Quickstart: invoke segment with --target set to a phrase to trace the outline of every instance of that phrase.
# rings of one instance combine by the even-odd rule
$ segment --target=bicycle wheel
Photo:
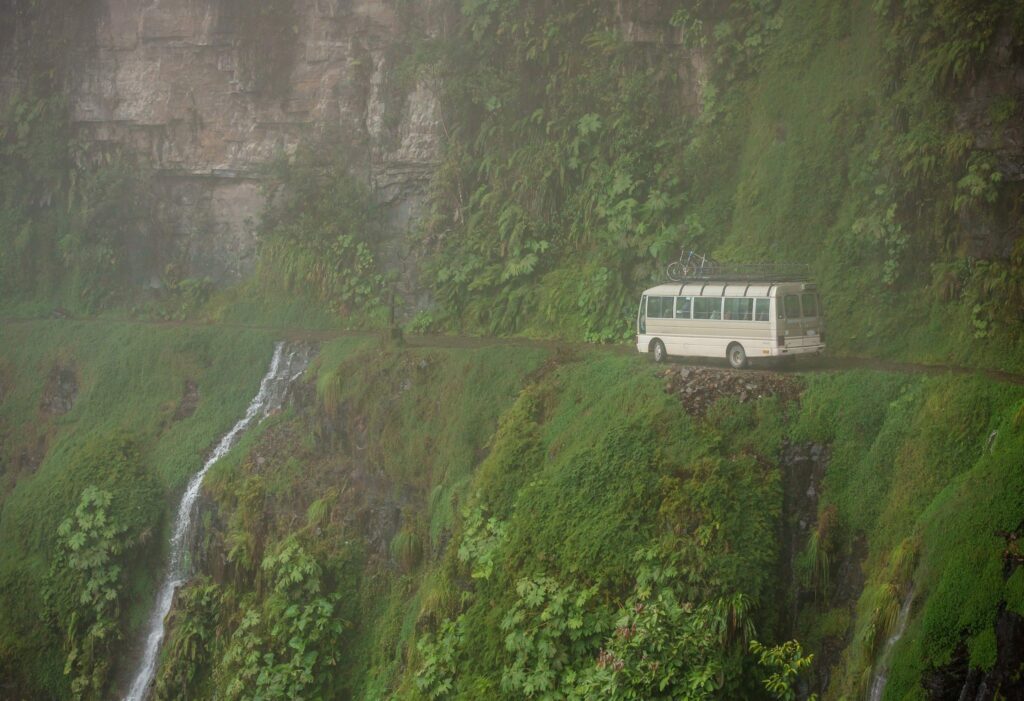
[[[677,282],[684,279],[686,272],[686,266],[680,261],[676,261],[669,264],[667,268],[667,273],[669,280]]]

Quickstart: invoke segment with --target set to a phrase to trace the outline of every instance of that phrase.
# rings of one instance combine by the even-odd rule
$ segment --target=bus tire
[[[651,344],[651,355],[655,363],[663,363],[667,358],[667,352],[663,343],[660,339],[654,339]]]
[[[742,345],[738,343],[734,342],[727,349],[727,358],[730,365],[735,369],[740,369],[745,368],[748,364],[748,359]]]

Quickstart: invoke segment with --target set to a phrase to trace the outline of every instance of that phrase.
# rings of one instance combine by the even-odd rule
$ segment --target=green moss
[[[832,442],[832,455],[824,485],[824,503],[835,504],[848,538],[867,537],[868,553],[864,567],[869,580],[857,608],[855,640],[843,672],[834,680],[833,693],[853,693],[868,673],[900,602],[892,593],[906,591],[912,579],[915,600],[910,627],[894,651],[887,697],[900,698],[918,687],[921,671],[948,662],[957,646],[967,641],[974,666],[990,666],[994,652],[994,622],[1000,602],[1017,600],[1014,581],[1003,576],[1003,542],[994,532],[1014,530],[1024,512],[1024,482],[1017,468],[1024,453],[1024,440],[1015,419],[1022,389],[976,377],[931,377],[899,378],[882,372],[811,376],[794,433],[798,438]]]
[[[997,657],[997,644],[994,626],[983,630],[968,641],[969,658],[971,667],[975,667],[987,671],[995,665]]]
[[[59,632],[38,624],[43,584],[53,553],[57,526],[73,509],[85,487],[93,485],[113,493],[112,506],[129,528],[126,536],[142,544],[141,566],[130,570],[122,624],[125,634],[132,635],[148,614],[162,553],[167,513],[188,476],[198,468],[210,447],[242,414],[257,385],[271,351],[271,337],[261,332],[179,328],[105,322],[55,322],[10,323],[0,326],[0,355],[6,376],[0,412],[0,430],[6,436],[0,458],[4,468],[0,530],[0,600],[0,647],[12,676],[6,679],[20,688],[45,689],[60,695],[65,683],[59,661]],[[77,394],[69,412],[55,415],[41,407],[55,367],[71,368],[77,380]],[[189,380],[195,383],[200,397],[191,416],[176,416]],[[43,459],[36,469],[19,466],[19,454],[31,448]],[[137,456],[127,462],[119,456]]]
[[[1018,567],[1010,578],[1006,584],[1006,597],[1008,609],[1020,615],[1024,615],[1024,568]]]

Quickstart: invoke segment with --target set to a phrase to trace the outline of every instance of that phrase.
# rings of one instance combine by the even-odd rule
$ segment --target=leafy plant
[[[69,677],[72,697],[83,700],[104,698],[114,647],[120,639],[119,620],[119,605],[123,584],[123,568],[120,558],[127,548],[126,528],[108,515],[113,495],[90,485],[84,490],[73,515],[63,521],[57,531],[58,553],[51,569],[51,582],[48,594],[54,617],[65,629],[66,654],[64,672]]]
[[[469,567],[472,579],[489,579],[494,572],[495,562],[501,547],[506,538],[506,524],[493,517],[485,517],[485,507],[479,506],[464,513],[465,522],[463,536],[458,549],[458,559]]]
[[[681,600],[682,580],[694,577],[694,572],[681,570],[677,557],[664,555],[654,547],[637,552],[638,571],[634,591],[618,611],[614,632],[604,643],[597,658],[596,667],[580,686],[585,698],[629,699],[684,699],[688,701],[716,698],[735,688],[739,678],[736,649],[753,636],[753,623],[750,617],[751,602],[745,595],[739,594],[699,603]]]
[[[377,265],[374,247],[381,237],[382,221],[368,189],[349,172],[344,153],[334,149],[305,147],[291,160],[282,158],[271,167],[268,197],[272,204],[259,226],[260,252],[259,274],[266,288],[301,295],[320,303],[339,315],[363,320],[382,310],[384,278]]]
[[[805,656],[799,642],[792,640],[772,647],[768,647],[753,639],[750,643],[750,651],[758,657],[759,664],[771,673],[764,679],[764,686],[773,698],[783,701],[794,701],[798,698],[795,686],[800,674],[810,668],[814,658],[813,654]],[[806,701],[817,701],[818,694],[809,694]]]
[[[198,689],[211,668],[211,661],[217,657],[217,638],[219,620],[228,602],[221,587],[204,577],[190,583],[178,592],[172,620],[168,624],[170,628],[167,645],[166,660],[160,665],[153,692],[156,699],[164,700],[201,697]]]
[[[340,637],[347,623],[337,616],[340,595],[323,592],[322,568],[293,535],[286,539],[264,558],[260,568],[270,591],[261,602],[251,594],[242,601],[240,622],[233,633],[218,670],[219,681],[226,699],[253,698],[315,699],[330,695],[333,679],[326,671],[336,665],[340,652]]]
[[[464,620],[461,616],[453,620],[447,619],[441,623],[439,630],[435,635],[422,635],[416,646],[422,661],[415,675],[415,687],[430,700],[446,698],[454,689],[454,681],[459,668],[458,654],[464,639]]]
[[[524,698],[545,698],[558,697],[574,685],[578,672],[573,668],[595,645],[608,628],[608,614],[592,603],[598,592],[596,586],[578,590],[571,586],[563,586],[550,577],[541,576],[534,578],[522,578],[516,585],[517,600],[502,618],[500,629],[505,634],[504,647],[512,657],[502,673],[501,688],[505,693]]]

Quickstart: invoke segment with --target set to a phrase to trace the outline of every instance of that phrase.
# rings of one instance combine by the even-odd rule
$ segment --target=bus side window
[[[805,318],[818,317],[817,300],[817,296],[812,293],[804,293],[802,296],[803,315]]]
[[[675,301],[675,319],[691,319],[691,297],[677,297]]]
[[[648,318],[656,319],[659,318],[666,318],[671,319],[673,315],[673,297],[650,297],[648,301]]]
[[[699,297],[694,299],[693,310],[693,319],[721,319],[722,297]]]
[[[755,301],[755,321],[769,321],[770,317],[770,298],[757,298]]]
[[[662,318],[671,319],[673,316],[674,297],[661,297],[661,312],[659,316]]]
[[[786,318],[793,320],[800,319],[801,317],[800,300],[798,295],[785,295],[785,312]]]
[[[723,319],[730,320],[749,321],[753,319],[753,300],[750,298],[724,298],[724,310]]]

